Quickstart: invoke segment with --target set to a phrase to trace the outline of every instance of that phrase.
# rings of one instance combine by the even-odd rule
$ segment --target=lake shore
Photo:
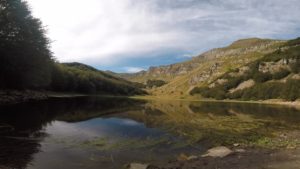
[[[45,100],[51,98],[63,98],[82,97],[95,96],[113,98],[129,98],[130,96],[107,95],[103,94],[104,95],[95,94],[97,95],[90,94],[86,94],[70,92],[59,92],[47,91],[27,90],[0,90],[0,105],[4,105],[20,103],[31,101]]]
[[[292,169],[299,169],[300,155],[300,149],[292,150],[277,150],[257,149],[249,148],[247,149],[241,149],[245,151],[235,152],[223,158],[219,157],[200,157],[188,160],[178,159],[174,161],[171,161],[165,164],[155,166],[154,164],[152,169],[175,169],[173,168],[182,169],[196,169],[200,168],[211,169],[229,169],[233,168],[252,169],[281,169],[285,168]]]
[[[146,100],[161,100],[172,101],[170,100],[180,101],[199,102],[214,102],[233,103],[239,103],[256,104],[260,104],[277,105],[281,105],[288,106],[296,108],[300,110],[300,100],[294,101],[286,101],[278,99],[263,100],[257,101],[251,101],[233,100],[228,99],[226,100],[205,99],[197,99],[190,97],[192,98],[176,98],[164,97],[154,96],[148,95],[150,96],[136,96],[130,97],[130,98]]]
[[[102,95],[98,95],[84,94],[76,93],[60,92],[44,91],[26,90],[22,91],[18,90],[0,90],[0,105],[11,104],[30,101],[35,100],[44,100],[52,97],[57,98],[77,97],[86,96],[90,96],[113,97],[124,97],[136,99],[147,100],[164,100],[168,101],[172,100],[179,101],[202,102],[213,102],[236,103],[258,104],[281,105],[282,105],[296,108],[300,110],[300,100],[294,101],[286,101],[278,99],[265,100],[255,101],[230,100],[226,100],[204,99],[197,99],[192,97],[182,98],[176,98],[164,97],[148,95],[146,96],[124,96]]]
[[[48,99],[49,96],[48,96],[47,92],[43,91],[38,91],[26,90],[22,91],[16,90],[0,90],[0,105],[14,104],[18,103],[31,101],[36,100],[43,100]]]

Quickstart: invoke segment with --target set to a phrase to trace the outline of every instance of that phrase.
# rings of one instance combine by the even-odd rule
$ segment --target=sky
[[[52,40],[51,48],[56,59],[61,62],[81,62],[95,67],[102,70],[109,70],[117,72],[135,72],[146,69],[150,66],[164,65],[188,60],[210,49],[228,45],[237,39],[256,37],[261,38],[284,39],[292,39],[300,36],[300,0],[294,0],[83,0],[27,0],[35,17],[40,18],[47,30],[48,37]]]

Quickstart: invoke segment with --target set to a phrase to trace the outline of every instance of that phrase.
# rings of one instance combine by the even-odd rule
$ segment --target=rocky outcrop
[[[297,63],[295,62],[298,60],[294,59],[282,59],[276,62],[264,62],[259,65],[259,69],[258,70],[263,73],[275,73],[280,71],[284,69],[290,69],[289,66],[289,64]]]
[[[255,81],[252,79],[250,79],[241,83],[235,88],[229,90],[229,93],[233,93],[239,90],[243,90],[247,88],[249,88],[255,85]]]

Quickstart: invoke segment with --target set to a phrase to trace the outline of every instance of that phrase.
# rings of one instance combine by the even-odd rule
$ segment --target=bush
[[[240,83],[244,81],[246,79],[242,76],[237,76],[239,77],[233,77],[229,78],[227,82],[224,84],[223,85],[225,91],[226,91],[233,88],[237,87]]]
[[[190,93],[192,95],[199,94],[203,97],[208,98],[214,98],[218,100],[221,100],[226,98],[226,93],[223,89],[222,87],[209,88],[207,87],[197,87],[193,89]]]
[[[266,73],[256,72],[253,76],[254,81],[258,83],[262,83],[272,79],[272,75],[270,73]]]
[[[149,80],[146,82],[146,86],[151,88],[154,87],[160,87],[166,84],[166,82],[162,80]]]
[[[295,63],[290,63],[290,65],[289,65],[291,69],[292,72],[296,74],[300,72],[300,59],[297,59]]]
[[[273,74],[272,75],[272,79],[278,80],[283,78],[289,75],[290,73],[290,71],[285,69],[283,69]]]
[[[263,83],[257,84],[254,86],[250,88],[232,93],[228,97],[232,99],[254,100],[277,99],[282,99],[286,100],[293,101],[300,98],[300,80],[291,80],[291,79],[284,83],[275,82],[269,83]]]

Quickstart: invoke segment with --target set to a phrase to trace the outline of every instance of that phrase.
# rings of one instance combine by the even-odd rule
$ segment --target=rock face
[[[282,59],[276,62],[263,62],[263,63],[259,65],[259,71],[263,73],[275,73],[281,70],[285,69],[289,69],[289,63],[295,63],[296,61],[296,59]]]
[[[249,79],[249,80],[243,82],[239,84],[236,88],[232,89],[229,90],[230,93],[233,93],[239,90],[243,90],[244,89],[249,88],[255,85],[255,81],[253,79]]]
[[[222,158],[227,156],[233,153],[233,151],[226,147],[222,146],[218,147],[215,147],[211,149],[208,150],[206,154],[202,155],[202,157],[218,157]]]

